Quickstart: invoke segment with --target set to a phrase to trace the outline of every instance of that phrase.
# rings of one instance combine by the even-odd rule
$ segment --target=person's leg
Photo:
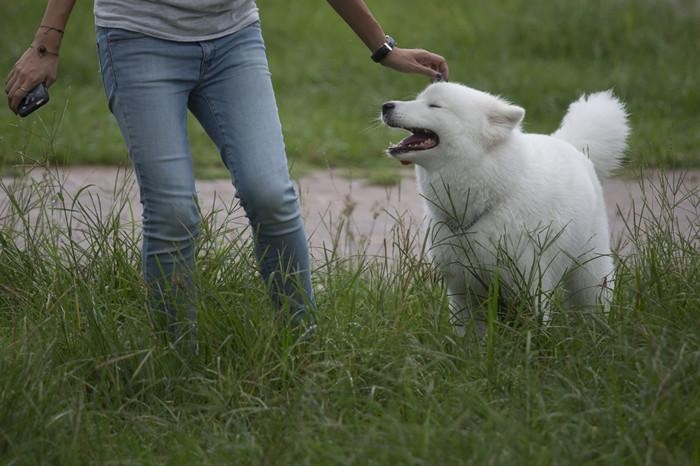
[[[255,236],[257,256],[263,278],[272,288],[273,297],[280,305],[289,299],[293,322],[303,318],[308,305],[313,305],[308,244],[294,187],[289,175],[281,128],[259,24],[255,24],[227,37],[202,43],[205,57],[200,84],[191,95],[190,108],[219,148],[224,162],[229,169],[241,203],[250,221]]]
[[[197,205],[192,163],[186,127],[186,117],[188,96],[198,77],[201,54],[197,45],[174,43],[123,30],[98,28],[98,45],[102,74],[110,108],[117,120],[127,145],[140,189],[140,195],[143,206],[143,239],[142,256],[144,277],[157,309],[163,312],[166,325],[176,339],[182,338],[181,324],[189,325],[191,333],[189,341],[194,342],[195,314],[193,303],[194,240],[199,232],[200,217]]]

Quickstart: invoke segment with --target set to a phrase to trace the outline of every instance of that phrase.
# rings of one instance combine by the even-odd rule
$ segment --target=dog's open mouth
[[[413,133],[396,144],[392,145],[388,148],[388,152],[392,155],[399,155],[403,153],[427,150],[436,147],[439,143],[439,139],[436,133],[427,129],[423,129],[404,128]]]

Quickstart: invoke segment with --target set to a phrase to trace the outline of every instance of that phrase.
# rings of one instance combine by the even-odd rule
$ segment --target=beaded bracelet
[[[47,55],[50,55],[59,56],[59,53],[56,51],[52,51],[48,50],[44,44],[40,44],[37,48],[33,45],[29,46],[32,48],[36,48],[37,51],[40,56],[43,57]]]

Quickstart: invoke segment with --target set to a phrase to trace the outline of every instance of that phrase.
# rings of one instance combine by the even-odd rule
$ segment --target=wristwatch
[[[371,59],[375,62],[379,63],[393,50],[396,45],[396,41],[391,36],[387,35],[385,37],[385,42],[371,55]]]

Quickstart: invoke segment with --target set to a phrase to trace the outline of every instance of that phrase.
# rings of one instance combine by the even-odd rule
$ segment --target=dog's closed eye
[[[437,104],[432,103],[428,105],[430,106],[428,107],[433,108],[441,108],[443,107]]]

